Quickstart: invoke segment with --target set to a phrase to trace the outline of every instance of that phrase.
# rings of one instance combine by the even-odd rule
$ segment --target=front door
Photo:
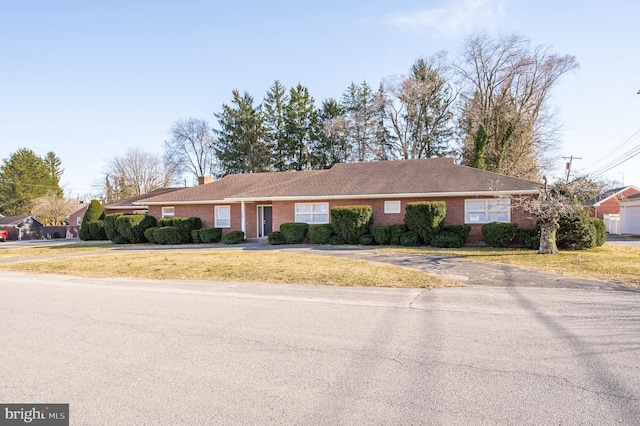
[[[268,236],[272,231],[272,206],[258,206],[258,237],[260,238]]]

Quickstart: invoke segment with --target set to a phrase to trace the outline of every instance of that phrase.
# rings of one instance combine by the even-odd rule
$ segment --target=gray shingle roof
[[[624,186],[626,187],[621,187],[609,190],[589,200],[584,203],[585,206],[592,206],[600,203],[624,191],[629,188],[632,188],[632,186]],[[628,198],[630,197],[625,197]]]

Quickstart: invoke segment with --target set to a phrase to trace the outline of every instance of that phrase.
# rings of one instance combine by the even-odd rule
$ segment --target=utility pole
[[[575,158],[576,160],[581,159],[583,158],[579,157],[575,157],[572,155],[569,157],[562,157],[563,159],[568,160],[569,160],[566,164],[567,175],[566,176],[566,182],[568,183],[569,181],[572,164],[572,162]]]

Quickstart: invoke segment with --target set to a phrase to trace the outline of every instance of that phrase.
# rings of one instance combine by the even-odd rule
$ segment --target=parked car
[[[5,242],[8,237],[8,231],[6,230],[0,230],[0,242]]]

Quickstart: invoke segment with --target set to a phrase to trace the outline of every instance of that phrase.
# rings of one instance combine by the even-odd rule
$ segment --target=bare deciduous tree
[[[464,147],[463,158],[464,164],[521,178],[536,179],[545,165],[550,150],[554,145],[555,126],[548,110],[550,90],[564,74],[579,67],[574,56],[562,56],[550,52],[549,48],[540,46],[531,49],[529,41],[517,35],[513,35],[492,39],[485,35],[476,35],[469,39],[462,54],[461,63],[457,68],[468,88],[463,93],[461,120]]]
[[[215,174],[216,159],[215,142],[210,126],[206,121],[192,118],[178,120],[174,123],[169,131],[172,138],[164,143],[165,155],[173,161],[181,166],[184,170],[189,172],[196,178],[200,176],[211,176]]]
[[[412,66],[410,75],[404,77],[387,79],[382,84],[385,117],[391,130],[393,147],[395,156],[403,159],[426,158],[443,156],[452,153],[449,144],[453,134],[451,123],[453,116],[452,106],[457,94],[452,85],[452,77],[446,59],[446,52],[440,52],[427,60],[420,59]]]
[[[582,205],[577,201],[592,190],[591,186],[581,179],[561,185],[549,188],[546,177],[542,177],[544,182],[537,197],[522,197],[515,199],[515,205],[521,207],[524,211],[529,213],[535,217],[540,227],[541,235],[540,241],[539,254],[557,254],[558,250],[556,242],[556,235],[561,217],[572,218],[582,209]]]
[[[58,193],[52,193],[34,200],[33,215],[35,217],[41,222],[45,224],[54,226],[61,225],[65,222],[67,216],[77,208],[77,205],[69,201]]]
[[[156,154],[146,152],[136,148],[128,150],[123,156],[115,156],[108,162],[105,173],[105,178],[102,188],[106,196],[106,202],[111,202],[120,199],[148,193],[159,188],[168,187],[177,182],[180,170],[177,164]]]

